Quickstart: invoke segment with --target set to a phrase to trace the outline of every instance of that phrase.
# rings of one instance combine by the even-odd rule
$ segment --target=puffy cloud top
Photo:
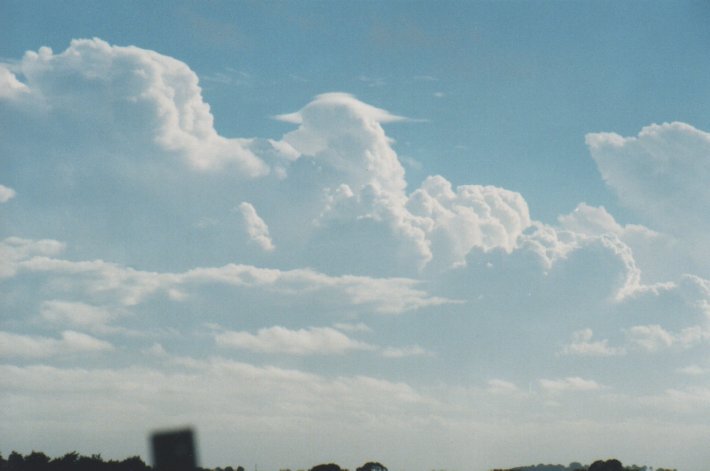
[[[116,123],[127,126],[126,115],[131,117],[130,128],[122,131],[141,134],[160,149],[184,156],[192,166],[202,169],[221,168],[229,164],[234,165],[241,174],[251,177],[266,174],[269,170],[265,163],[248,149],[249,140],[224,138],[215,131],[209,105],[203,101],[197,75],[183,62],[156,52],[134,47],[113,46],[99,39],[72,40],[70,47],[58,55],[46,47],[26,53],[18,67],[26,83],[14,86],[15,90],[29,90],[24,99],[38,101],[47,112],[82,116],[90,123]],[[2,80],[13,83],[4,71]]]
[[[454,190],[450,182],[440,176],[428,177],[409,199],[407,207],[414,215],[427,221],[426,227],[436,262],[443,265],[450,266],[464,263],[467,255],[474,248],[488,250],[499,248],[509,252],[516,248],[518,239],[526,228],[531,224],[527,203],[519,193],[491,186],[467,185],[459,186]]]
[[[665,230],[675,234],[699,230],[707,232],[708,226],[707,209],[710,205],[710,187],[707,183],[710,179],[710,134],[684,123],[674,122],[644,127],[636,137],[623,137],[614,133],[595,133],[587,135],[586,141],[604,179],[617,193],[622,202]]]
[[[28,89],[26,85],[17,80],[17,77],[6,67],[0,65],[0,100],[5,99],[11,99],[19,97],[24,93],[28,93]]]
[[[338,183],[345,183],[358,193],[365,185],[372,185],[391,194],[401,194],[406,186],[404,170],[391,146],[391,141],[386,135],[380,124],[404,119],[381,109],[368,105],[345,93],[329,93],[318,96],[310,103],[298,112],[279,116],[283,120],[300,124],[298,129],[285,135],[283,139],[302,155],[313,157],[317,163],[327,168],[338,176]]]

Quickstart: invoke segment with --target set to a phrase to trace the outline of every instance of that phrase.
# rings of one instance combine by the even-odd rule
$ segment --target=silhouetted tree
[[[7,462],[7,467],[8,471],[24,471],[24,458],[19,452],[13,451],[9,456]]]
[[[605,461],[601,460],[598,460],[592,463],[587,471],[623,471],[623,467],[622,463],[618,460],[614,459],[610,459]]]
[[[368,462],[366,463],[360,467],[358,467],[356,471],[388,471],[387,467],[378,462]]]
[[[80,456],[77,460],[75,464],[74,471],[95,471],[100,470],[104,468],[103,464],[104,464],[103,460],[100,454],[94,454],[89,457],[85,456]]]
[[[50,469],[53,471],[73,471],[76,465],[79,455],[76,451],[64,454],[61,458],[55,458],[50,461]]]
[[[149,471],[151,468],[138,456],[134,456],[123,460],[119,463],[118,470],[121,471]]]
[[[328,463],[330,464],[323,464],[317,465],[310,469],[310,471],[341,471],[341,469],[339,465],[332,463]]]
[[[48,471],[49,467],[50,458],[48,456],[41,452],[32,451],[30,454],[24,457],[24,471]]]

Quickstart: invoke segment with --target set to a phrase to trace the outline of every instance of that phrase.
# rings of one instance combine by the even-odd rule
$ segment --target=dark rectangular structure
[[[154,432],[151,438],[152,448],[153,466],[155,471],[195,471],[197,464],[197,458],[193,433],[191,429],[182,429],[178,430],[164,431]]]

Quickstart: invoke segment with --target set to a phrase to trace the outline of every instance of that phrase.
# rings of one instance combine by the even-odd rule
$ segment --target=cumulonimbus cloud
[[[652,228],[672,235],[681,241],[686,251],[702,262],[695,265],[705,277],[709,275],[710,257],[706,248],[707,233],[710,229],[710,220],[707,216],[707,209],[710,205],[710,187],[707,183],[710,179],[710,134],[685,123],[675,122],[645,126],[637,136],[623,137],[615,133],[591,133],[586,136],[587,145],[606,183],[614,190],[622,204],[630,208]]]
[[[0,80],[11,85],[12,97],[30,102],[34,110],[40,108],[51,115],[75,117],[98,124],[109,122],[119,126],[113,133],[130,132],[134,141],[142,133],[145,140],[138,143],[153,143],[163,151],[180,155],[196,168],[208,170],[233,165],[245,176],[252,177],[268,174],[268,166],[249,149],[249,140],[224,138],[215,130],[209,105],[203,101],[197,75],[183,62],[156,52],[135,47],[114,46],[96,38],[73,40],[66,50],[57,54],[47,47],[41,47],[38,52],[28,51],[14,69],[20,77],[2,67]],[[130,116],[130,124],[125,116]]]

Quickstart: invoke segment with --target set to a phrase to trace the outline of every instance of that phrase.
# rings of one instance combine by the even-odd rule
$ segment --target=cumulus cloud
[[[49,256],[61,253],[64,249],[65,245],[57,241],[49,239],[37,240],[32,240],[15,237],[10,237],[0,241],[0,279],[13,276],[17,273],[18,265],[21,261],[29,259],[36,256]]]
[[[627,336],[631,345],[646,352],[658,352],[674,346],[681,348],[689,348],[704,342],[710,341],[710,328],[704,323],[699,324],[686,327],[676,332],[670,331],[658,324],[634,326],[627,330]]]
[[[622,203],[635,211],[652,227],[674,235],[691,246],[686,248],[697,257],[701,257],[706,266],[709,259],[703,242],[709,229],[707,214],[707,209],[710,204],[710,189],[707,184],[710,178],[710,134],[685,123],[676,122],[646,126],[634,137],[623,137],[614,133],[593,133],[587,135],[586,141],[591,153],[605,181],[617,194]]]
[[[62,332],[59,339],[53,338],[18,334],[4,331],[0,331],[0,357],[43,358],[74,353],[83,353],[113,350],[113,346],[107,342],[79,332],[67,330]]]
[[[462,185],[456,189],[442,176],[430,177],[414,192],[407,194],[403,166],[381,124],[401,118],[361,102],[350,95],[340,94],[320,95],[299,112],[280,117],[299,125],[298,129],[286,134],[282,140],[300,153],[300,165],[290,170],[289,178],[299,178],[306,168],[317,168],[318,178],[312,183],[321,189],[323,205],[315,218],[314,252],[326,253],[323,259],[337,261],[326,266],[330,271],[337,266],[378,272],[389,268],[420,271],[426,267],[437,270],[447,269],[465,262],[466,255],[474,248],[484,250],[500,248],[510,251],[515,248],[520,235],[531,223],[526,202],[520,194],[493,186]],[[341,255],[346,250],[354,255],[348,258]],[[311,167],[305,166],[305,162],[311,162]]]
[[[630,341],[634,344],[643,349],[650,352],[657,351],[664,348],[670,347],[674,341],[672,334],[659,325],[648,325],[644,326],[635,326],[630,329],[629,334]]]
[[[614,133],[593,133],[587,135],[586,141],[604,179],[617,193],[622,202],[665,227],[672,227],[678,224],[685,225],[682,218],[692,215],[691,221],[704,223],[696,217],[703,214],[710,197],[706,183],[710,177],[710,135],[685,123],[675,122],[644,127],[637,136],[626,138]]]
[[[0,64],[0,100],[17,98],[23,94],[28,93],[28,87],[24,84],[17,80],[17,78],[7,67]]]
[[[341,354],[353,350],[373,350],[373,346],[351,339],[341,332],[335,329],[326,327],[313,327],[306,329],[291,330],[280,326],[260,329],[256,334],[239,331],[229,331],[216,334],[215,339],[219,346],[242,349],[263,353],[280,353],[298,355],[314,355]]]
[[[572,334],[572,342],[564,347],[562,351],[564,354],[573,355],[596,356],[612,356],[624,354],[626,352],[621,348],[616,348],[608,346],[608,340],[602,340],[592,341],[593,333],[592,329],[583,329]]]
[[[98,331],[104,331],[111,320],[115,318],[115,313],[112,312],[105,308],[91,305],[86,303],[60,300],[49,300],[42,303],[40,312],[43,319],[51,323],[61,325],[65,324],[86,329]]]
[[[634,224],[621,225],[615,219],[604,207],[593,207],[581,202],[572,213],[560,216],[558,220],[561,228],[584,237],[614,236],[630,248],[633,254],[634,261],[641,271],[641,279],[650,284],[676,279],[685,273],[689,268],[694,266],[693,256],[685,250],[683,244],[675,237],[668,234],[660,233],[642,225]]]
[[[659,289],[663,284],[645,285],[641,279],[641,271],[636,262],[632,249],[613,232],[606,232],[591,236],[586,234],[536,223],[521,239],[519,243],[523,251],[535,253],[550,274],[557,270],[574,269],[575,275],[604,284],[613,283],[607,288],[612,291],[614,300],[620,301],[644,290]],[[589,264],[585,267],[579,264],[583,260]]]
[[[8,187],[1,184],[0,185],[0,203],[5,203],[7,202],[16,196],[16,192],[11,188]]]
[[[268,226],[258,215],[255,208],[249,202],[241,202],[238,208],[244,220],[245,228],[250,239],[253,242],[263,250],[269,252],[273,251],[275,247],[271,239]]]
[[[182,156],[196,168],[208,170],[234,165],[243,175],[253,177],[268,173],[268,166],[249,150],[249,141],[244,139],[231,139],[220,136],[214,128],[212,115],[208,104],[203,101],[197,75],[184,63],[171,57],[136,47],[113,46],[99,39],[81,39],[72,41],[66,50],[57,54],[45,46],[36,52],[28,51],[17,66],[25,82],[28,98],[40,101],[49,112],[83,117],[99,124],[109,121],[119,126],[130,126],[124,117],[131,115],[131,125],[126,131],[145,134],[146,142],[151,142],[164,151]],[[112,96],[110,101],[103,99]]]
[[[167,250],[165,245],[143,238],[144,230],[169,235],[201,229],[199,236],[187,238],[180,250],[197,257],[226,242],[223,234],[234,228],[219,214],[220,204],[204,207],[192,196],[200,194],[213,201],[245,201],[240,208],[250,241],[270,253],[277,239],[283,256],[333,274],[414,275],[435,260],[431,266],[445,269],[462,261],[470,248],[515,247],[516,238],[529,221],[526,204],[519,194],[491,187],[466,186],[442,191],[449,183],[439,176],[408,196],[404,169],[382,125],[407,119],[363,102],[346,93],[320,94],[298,112],[278,116],[297,127],[279,139],[229,139],[217,134],[209,107],[203,100],[197,76],[186,64],[155,52],[135,47],[114,46],[98,39],[73,41],[65,51],[56,54],[48,48],[27,52],[16,67],[29,92],[16,113],[23,121],[16,131],[7,130],[5,138],[22,141],[27,154],[20,162],[16,189],[31,198],[39,178],[45,190],[35,197],[69,210],[61,220],[52,218],[55,212],[49,211],[45,226],[59,232],[55,238],[86,238],[87,245],[98,239],[117,238],[110,246],[125,245],[120,254],[136,261],[152,260]],[[29,140],[23,130],[41,126],[48,143]],[[255,184],[233,185],[233,177],[258,177],[273,174]],[[249,254],[232,240],[225,253]],[[122,224],[122,235],[104,228],[113,224]],[[42,164],[27,157],[49,154]],[[87,191],[95,194],[91,199],[81,198]],[[119,219],[106,221],[109,211]],[[138,231],[135,220],[145,220]],[[189,170],[202,170],[197,178]],[[186,166],[173,156],[182,156]]]
[[[518,239],[522,233],[531,223],[527,205],[522,196],[518,193],[491,186],[463,185],[453,189],[451,183],[440,176],[428,177],[408,200],[407,207],[415,217],[422,218],[431,242],[433,255],[437,263],[445,267],[455,266],[464,263],[466,255],[474,248],[485,250],[500,248],[508,252],[516,248]]]

